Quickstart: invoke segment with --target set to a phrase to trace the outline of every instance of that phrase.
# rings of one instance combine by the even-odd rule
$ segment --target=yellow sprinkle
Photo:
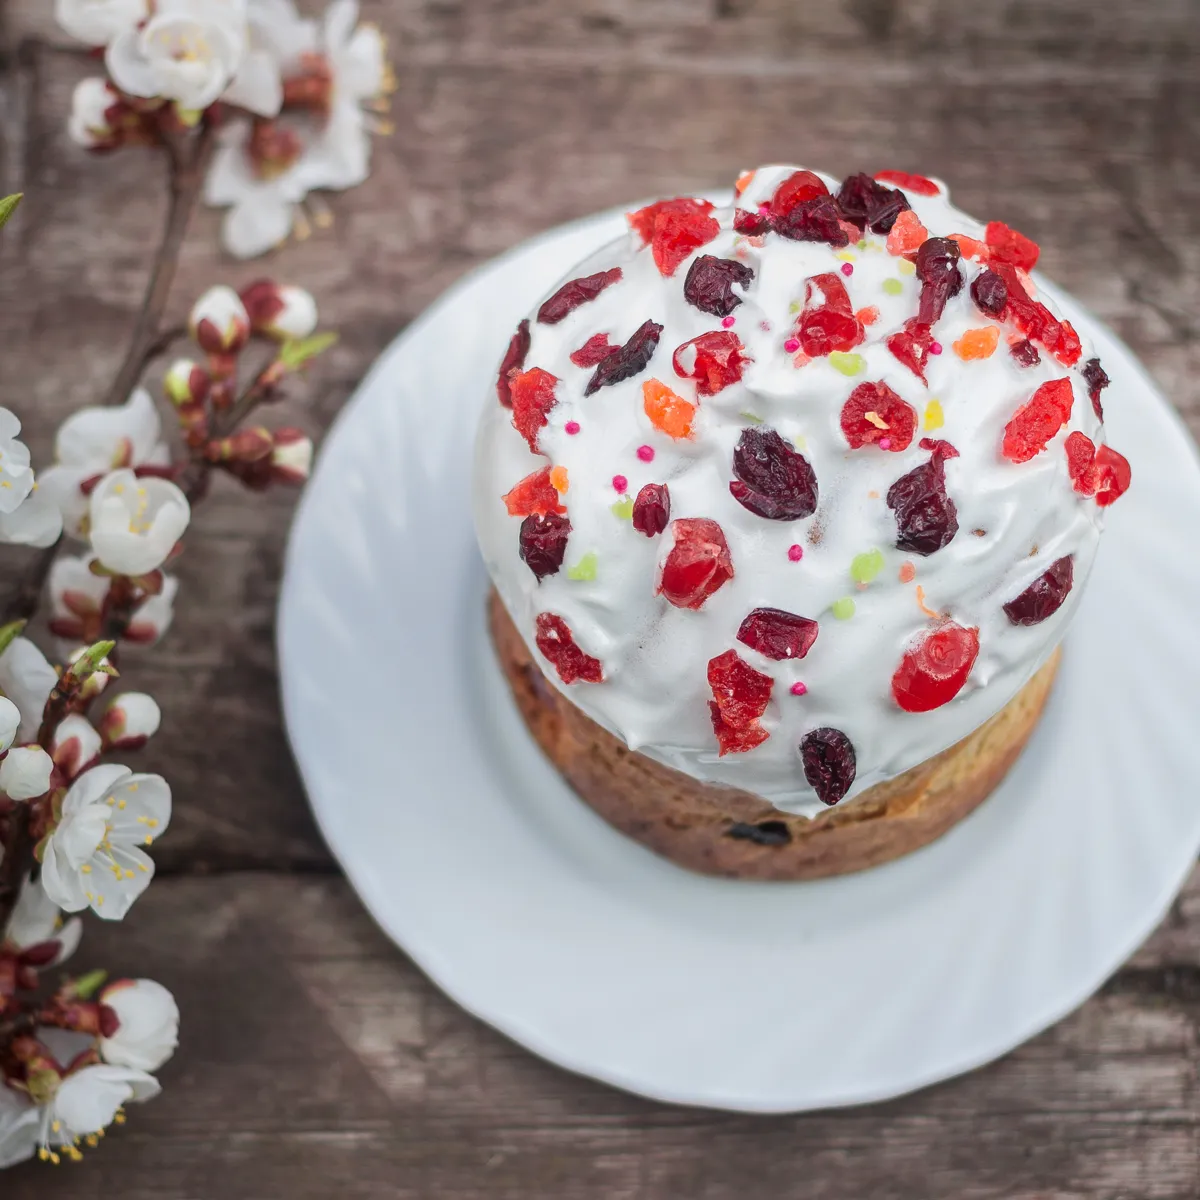
[[[940,401],[935,398],[930,400],[926,407],[923,422],[923,426],[926,431],[936,430],[944,425],[944,414]]]
[[[878,429],[885,430],[890,428],[886,421],[873,411],[868,411],[864,413],[865,419]]]
[[[916,270],[915,264],[903,258],[897,259],[897,270],[902,275],[914,275]]]
[[[852,263],[857,261],[857,255],[851,251],[847,250],[843,250],[835,254],[835,258],[842,261]]]

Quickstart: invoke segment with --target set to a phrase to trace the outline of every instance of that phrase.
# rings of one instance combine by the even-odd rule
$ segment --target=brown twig
[[[4,939],[4,935],[19,897],[20,891],[32,865],[34,849],[30,835],[30,813],[28,803],[17,803],[9,818],[8,836],[4,856],[0,861],[0,944]]]

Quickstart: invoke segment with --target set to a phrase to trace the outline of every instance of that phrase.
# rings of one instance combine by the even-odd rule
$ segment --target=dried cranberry
[[[743,621],[737,633],[737,640],[773,660],[802,659],[812,647],[818,635],[819,627],[816,621],[780,609],[763,607],[753,610]]]
[[[985,233],[985,241],[989,248],[989,259],[994,262],[1009,263],[1026,271],[1031,271],[1037,263],[1040,251],[1037,244],[1017,231],[1000,222],[988,222]]]
[[[797,322],[796,337],[804,354],[811,358],[824,356],[834,351],[849,351],[862,342],[865,334],[863,325],[855,314],[842,279],[835,273],[824,273],[805,280],[805,306]]]
[[[886,340],[886,345],[895,358],[911,370],[922,383],[926,383],[925,367],[933,340],[931,328],[921,323],[914,317],[905,322],[904,329],[889,336]]]
[[[521,321],[507,348],[499,369],[496,387],[499,402],[506,407],[512,406],[509,376],[511,372],[522,370],[531,344],[530,322],[526,319]]]
[[[735,209],[733,223],[734,232],[747,236],[760,236],[766,234],[774,227],[769,212],[752,212],[741,209]]]
[[[836,805],[848,792],[856,777],[856,753],[850,739],[840,730],[828,726],[810,732],[802,738],[799,749],[805,777],[820,801],[828,806]]]
[[[895,513],[897,524],[896,545],[899,549],[924,556],[931,555],[951,542],[958,530],[957,509],[946,490],[944,460],[957,454],[947,443],[922,441],[922,447],[933,451],[930,461],[915,468],[896,481],[887,492],[886,503]]]
[[[1104,507],[1111,505],[1127,491],[1131,481],[1131,468],[1127,459],[1108,445],[1101,445],[1096,452],[1095,464],[1096,490],[1095,498],[1098,505]]]
[[[840,211],[832,198],[826,195],[812,198],[797,204],[783,216],[772,219],[772,227],[782,236],[794,240],[826,243],[835,248],[840,248],[849,244],[849,237],[840,220]]]
[[[926,196],[933,196],[940,194],[940,187],[933,181],[923,176],[906,172],[893,170],[886,170],[875,173],[875,181],[892,184],[908,192]]]
[[[542,304],[537,315],[538,322],[552,325],[558,323],[582,304],[592,301],[605,289],[622,278],[623,271],[618,267],[567,282]]]
[[[729,484],[731,493],[747,510],[768,519],[793,520],[808,517],[815,511],[818,497],[817,481],[812,466],[773,429],[764,427],[751,427],[743,430],[733,455],[733,469],[737,478]]]
[[[735,574],[727,543],[719,523],[705,518],[683,518],[672,522],[671,527],[674,543],[663,565],[657,591],[676,607],[695,610],[701,608],[705,601]]]
[[[1085,363],[1082,369],[1082,376],[1088,387],[1088,393],[1097,419],[1103,421],[1103,411],[1100,398],[1101,391],[1109,386],[1110,382],[1109,377],[1102,367],[1099,358],[1092,358]]]
[[[602,332],[594,335],[590,338],[578,349],[570,354],[571,361],[576,365],[583,368],[594,366],[601,362],[614,352],[618,351],[620,347],[609,342],[607,334]]]
[[[855,449],[884,440],[888,442],[886,449],[892,452],[904,451],[910,445],[916,428],[917,412],[887,385],[881,382],[865,382],[854,388],[842,409],[840,421],[842,431],[850,446]]]
[[[525,477],[503,497],[509,515],[525,517],[535,514],[551,512],[560,513],[567,511],[561,503],[559,492],[554,488],[550,478],[550,468],[546,467]]]
[[[637,375],[647,367],[657,347],[663,327],[650,319],[640,326],[623,346],[613,352],[598,364],[584,391],[585,396],[594,394],[599,388],[611,385]]]
[[[673,353],[673,367],[678,376],[695,380],[698,395],[711,396],[741,379],[745,364],[744,347],[737,335],[729,331],[713,331],[701,335],[679,346]],[[689,368],[688,360],[693,352],[695,357]]]
[[[734,652],[730,650],[708,661],[707,676],[714,697],[710,709],[714,731],[717,736],[720,756],[733,752],[745,752],[762,743],[769,736],[758,722],[769,704],[773,683],[771,677],[752,668]]]
[[[547,371],[536,367],[526,371],[513,372],[509,378],[513,425],[520,432],[534,452],[538,452],[538,433],[548,422],[548,414],[556,405],[555,388],[559,380]]]
[[[718,316],[728,316],[742,301],[742,297],[734,293],[732,285],[737,284],[744,288],[748,287],[755,275],[753,269],[741,262],[704,255],[694,261],[687,275],[684,286],[684,297],[691,304],[702,311]]]
[[[1070,418],[1074,399],[1073,390],[1069,379],[1056,379],[1041,385],[1033,394],[1028,402],[1020,407],[1005,427],[1002,451],[1005,457],[1015,463],[1028,461],[1040,453]]]
[[[971,295],[977,307],[986,314],[993,317],[1001,318],[1005,312],[1008,296],[1007,287],[1001,276],[992,271],[984,269],[974,280],[970,289]]]
[[[1013,343],[1010,348],[1010,353],[1015,362],[1022,367],[1030,367],[1038,364],[1041,360],[1039,352],[1032,342],[1027,339]]]
[[[776,189],[772,196],[769,207],[771,216],[777,219],[787,216],[797,205],[816,198],[829,196],[828,189],[820,177],[810,171],[800,170],[787,177]]]
[[[541,613],[536,617],[535,626],[537,648],[554,666],[563,683],[570,684],[580,681],[591,683],[603,683],[603,669],[599,660],[587,654],[576,644],[571,630],[563,618],[551,613]]]
[[[783,820],[766,820],[754,824],[739,822],[733,824],[726,832],[726,836],[737,839],[750,841],[760,846],[775,847],[790,843],[792,836],[788,826]]]
[[[979,631],[975,628],[965,628],[953,622],[948,622],[922,636],[906,651],[892,679],[892,693],[898,705],[907,712],[926,712],[941,706],[953,699],[965,684],[979,651]]]
[[[650,483],[643,486],[639,491],[634,502],[632,514],[633,527],[648,537],[652,537],[660,533],[666,528],[670,514],[670,500],[669,491],[666,485]]]
[[[522,523],[519,534],[519,555],[539,580],[560,570],[564,559],[569,535],[573,526],[566,516],[552,512],[529,515]]]
[[[712,212],[714,207],[710,202],[698,199],[680,197],[655,202],[627,215],[627,219],[632,228],[638,233],[644,245],[650,244],[653,239],[656,221],[661,214],[674,213],[685,216],[706,216]]]
[[[948,299],[960,291],[964,281],[958,264],[961,254],[957,243],[950,239],[939,237],[930,237],[918,248],[916,259],[916,273],[922,284],[917,320],[920,324],[930,326],[941,317]]]
[[[885,234],[890,231],[899,213],[912,208],[902,191],[884,186],[865,174],[860,173],[848,177],[842,184],[837,196],[837,204],[845,219],[860,229],[869,226],[874,233]]]
[[[1030,626],[1038,624],[1052,616],[1062,605],[1073,586],[1073,557],[1068,555],[1057,560],[1040,576],[1013,600],[1003,604],[1003,610],[1014,625]]]

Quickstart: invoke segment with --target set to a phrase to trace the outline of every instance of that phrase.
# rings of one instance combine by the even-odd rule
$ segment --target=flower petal
[[[58,675],[33,642],[26,638],[18,637],[0,655],[0,692],[15,704],[21,713],[21,725],[18,732],[18,739],[23,742],[34,742],[40,726],[44,708],[50,692],[58,680]]]
[[[282,107],[283,91],[279,67],[271,54],[256,50],[247,55],[238,73],[222,97],[226,103],[244,108],[260,116],[276,116]]]
[[[59,427],[55,444],[56,459],[63,465],[89,468],[89,475],[103,474],[119,467],[140,465],[158,443],[161,436],[161,421],[157,407],[147,390],[139,387],[130,396],[125,404],[117,407],[90,406],[77,411]]]
[[[40,873],[40,882],[48,897],[59,907],[69,912],[79,912],[89,907],[87,889],[79,872],[64,861],[60,863],[58,851],[52,838],[46,845]]]
[[[260,194],[245,199],[235,205],[226,216],[222,226],[222,241],[227,251],[236,258],[249,259],[265,253],[285,240],[291,231],[294,219],[294,206],[275,195]]]

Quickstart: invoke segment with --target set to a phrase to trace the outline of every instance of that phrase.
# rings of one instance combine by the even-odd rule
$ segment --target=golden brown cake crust
[[[576,791],[594,809],[619,830],[682,867],[709,874],[757,880],[813,879],[851,872],[889,861],[935,840],[974,809],[997,786],[1017,758],[1040,718],[1058,667],[1059,650],[1008,705],[968,737],[911,770],[811,819],[784,814],[757,796],[724,787],[708,785],[631,750],[575,707],[546,680],[494,591],[489,600],[489,621],[495,648],[521,714],[538,744]],[[734,827],[761,840],[730,835]]]

